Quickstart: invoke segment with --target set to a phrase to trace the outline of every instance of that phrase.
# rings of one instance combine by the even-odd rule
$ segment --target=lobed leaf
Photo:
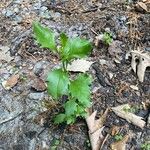
[[[55,124],[59,124],[65,121],[65,119],[66,115],[64,114],[59,114],[55,117],[54,122]]]
[[[68,93],[69,78],[67,73],[65,72],[61,69],[56,69],[58,70],[54,70],[48,74],[48,79],[47,77],[48,85],[48,93],[54,97],[52,98],[59,99],[57,98],[63,95]]]
[[[55,37],[55,33],[51,30],[46,27],[44,27],[38,22],[34,22],[33,25],[33,29],[34,35],[38,43],[41,44],[42,47],[44,48],[48,48],[52,50],[53,51],[57,50],[56,49]]]
[[[73,115],[77,110],[77,104],[74,100],[70,100],[66,102],[65,105],[65,114],[69,116],[69,115]]]
[[[89,41],[83,39],[77,38],[71,38],[73,39],[68,39],[63,49],[63,60],[65,60],[70,61],[71,59],[78,58],[82,58],[88,55],[90,52],[92,48],[92,46]]]
[[[77,100],[78,99],[79,102],[82,102],[80,103],[86,106],[90,106],[90,89],[89,84],[91,84],[91,80],[90,80],[89,76],[88,76],[84,74],[80,74],[77,78],[78,79],[76,79],[70,83],[69,89],[73,98],[74,96]]]
[[[62,47],[65,47],[66,43],[67,43],[68,39],[67,35],[65,33],[61,33],[60,36],[61,43]]]

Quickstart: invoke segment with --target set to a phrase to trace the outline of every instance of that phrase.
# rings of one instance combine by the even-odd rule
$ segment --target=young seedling
[[[47,89],[49,94],[53,97],[54,100],[59,100],[63,95],[67,95],[67,99],[63,106],[64,110],[63,112],[59,114],[55,117],[54,122],[57,124],[64,122],[68,124],[70,124],[74,123],[77,117],[85,117],[86,115],[86,108],[90,106],[91,102],[90,101],[90,89],[91,79],[89,75],[85,74],[80,74],[75,77],[75,79],[71,79],[68,71],[67,70],[67,65],[73,60],[78,58],[82,58],[88,55],[92,49],[90,42],[84,39],[81,39],[77,37],[75,38],[69,38],[63,33],[60,34],[60,45],[57,45],[55,39],[55,33],[51,30],[46,27],[44,27],[39,23],[34,21],[33,26],[34,36],[39,44],[44,48],[48,48],[53,52],[58,54],[62,63],[62,67],[59,69],[55,69],[50,72],[47,79],[48,83]]]
[[[124,137],[120,134],[116,134],[114,137],[115,140],[118,141],[122,140],[123,138]]]
[[[103,39],[102,39],[104,43],[104,44],[109,45],[112,43],[113,39],[112,40],[112,35],[110,33],[106,32],[104,32],[103,37]]]
[[[142,144],[141,147],[142,150],[150,150],[150,142],[146,142]]]

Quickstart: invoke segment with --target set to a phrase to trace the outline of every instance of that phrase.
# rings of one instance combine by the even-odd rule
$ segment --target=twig
[[[109,136],[109,132],[104,139],[101,145],[99,150],[103,150],[102,149],[105,143]]]
[[[2,125],[15,119],[20,116],[23,112],[20,113],[13,117],[9,119],[6,119],[1,122],[0,121],[0,125]]]

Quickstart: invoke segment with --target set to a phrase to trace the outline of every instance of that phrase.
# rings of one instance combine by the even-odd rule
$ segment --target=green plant
[[[128,112],[132,113],[135,113],[139,111],[141,108],[142,110],[141,106],[133,105],[135,106],[124,107],[123,109],[124,111],[130,113]]]
[[[76,78],[72,80],[68,71],[67,70],[67,65],[73,60],[77,58],[82,58],[88,55],[92,49],[90,42],[84,39],[76,38],[69,38],[63,33],[60,34],[60,45],[56,46],[57,45],[55,39],[55,33],[51,30],[46,27],[44,27],[39,23],[34,21],[33,26],[34,36],[39,44],[44,48],[48,48],[53,52],[58,54],[62,63],[62,67],[59,69],[55,69],[48,74],[48,79],[47,77],[48,85],[48,93],[52,96],[54,100],[59,100],[63,95],[67,95],[68,99],[64,102],[63,107],[63,112],[57,115],[54,120],[54,123],[58,124],[63,122],[67,122],[67,124],[69,124],[74,123],[77,117],[85,117],[86,115],[86,108],[90,106],[90,89],[89,85],[91,84],[91,79],[89,75],[85,74],[81,74],[81,73],[75,77]]]
[[[141,147],[142,150],[150,150],[150,142],[146,142],[142,144]]]
[[[57,150],[58,145],[59,147],[60,141],[56,139],[57,140],[54,140],[52,145],[50,149],[51,150]]]
[[[122,140],[123,138],[124,137],[120,134],[116,134],[114,137],[115,140],[118,141]]]
[[[112,37],[111,33],[105,32],[104,32],[102,40],[103,40],[104,44],[109,45],[111,44],[113,40]]]

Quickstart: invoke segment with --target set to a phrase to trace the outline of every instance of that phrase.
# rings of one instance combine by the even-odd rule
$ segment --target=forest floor
[[[142,50],[149,55],[150,51],[150,11],[149,0],[138,1],[126,0],[52,0],[2,0],[0,3],[0,91],[0,150],[91,150],[88,130],[85,120],[80,118],[72,125],[54,125],[53,118],[58,110],[57,106],[47,93],[46,89],[40,86],[41,78],[45,83],[48,72],[59,65],[60,61],[57,55],[52,54],[49,50],[40,48],[35,41],[33,37],[32,24],[33,21],[38,21],[47,26],[55,31],[57,35],[63,31],[70,37],[77,36],[89,39],[93,44],[93,49],[88,59],[94,62],[89,71],[93,78],[93,82],[91,87],[92,99],[92,111],[97,110],[98,113],[97,118],[103,114],[106,109],[118,106],[128,103],[131,107],[129,111],[142,118],[145,123],[144,127],[138,127],[138,124],[133,124],[131,120],[121,118],[112,111],[109,110],[103,125],[104,127],[102,134],[104,138],[101,150],[106,150],[113,149],[112,145],[118,141],[121,143],[121,147],[118,146],[117,150],[124,150],[123,146],[126,144],[126,150],[150,150],[150,72],[148,67],[146,70],[143,82],[140,82],[137,75],[131,68],[131,59],[126,59],[126,54],[133,50]],[[106,32],[111,33],[113,41],[109,46],[99,42],[99,45],[94,45],[97,36]],[[7,89],[3,84],[9,80],[11,88]],[[126,141],[122,141],[126,135],[130,135]]]

